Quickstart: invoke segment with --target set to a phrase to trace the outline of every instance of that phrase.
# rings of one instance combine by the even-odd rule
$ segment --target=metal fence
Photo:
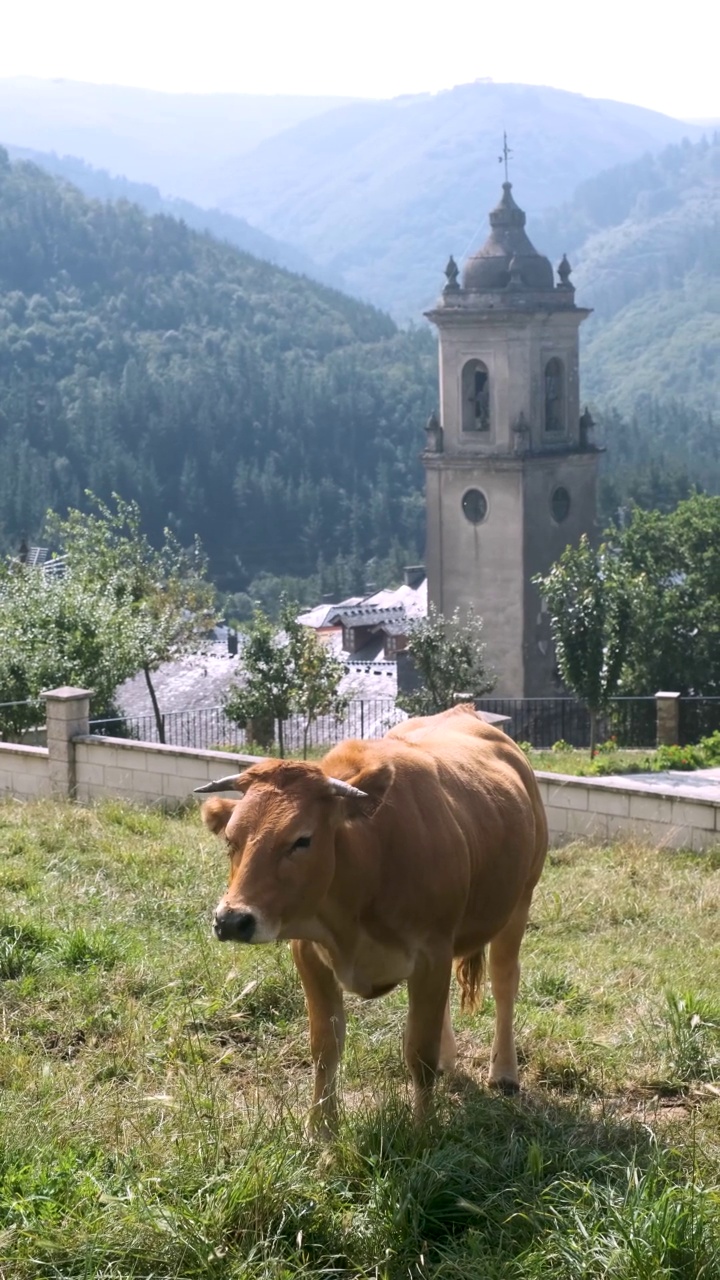
[[[0,701],[0,740],[9,743],[33,743],[44,730],[44,711],[41,699],[30,700]]]
[[[348,738],[381,738],[392,725],[406,718],[392,698],[350,700],[342,717],[321,716],[307,728],[303,717],[293,715],[283,722],[283,735],[286,752],[301,751],[306,742],[308,747],[328,747]],[[216,707],[169,712],[162,715],[165,744],[203,749],[241,749],[248,745],[247,732],[227,717],[222,707]],[[156,742],[160,740],[154,715],[145,715],[90,721],[90,732],[106,736],[125,737],[148,742]],[[275,724],[275,741],[278,736]]]
[[[590,747],[590,718],[586,708],[574,699],[568,697],[551,699],[481,699],[477,704],[480,709],[509,716],[508,732],[516,741],[528,742],[537,749],[549,748],[561,739],[578,748]],[[348,738],[377,738],[406,717],[391,697],[371,700],[351,700],[341,718],[321,717],[307,729],[307,745],[312,748],[327,747]],[[248,745],[247,733],[227,717],[222,707],[169,712],[162,716],[166,744],[205,749],[241,749]],[[615,699],[607,716],[598,721],[597,739],[599,743],[613,737],[620,747],[653,748],[656,740],[656,710],[654,697]],[[91,721],[91,732],[157,742],[159,738],[154,717],[148,715]],[[306,726],[301,716],[291,716],[282,724],[286,751],[295,753],[302,750],[305,742]]]
[[[720,697],[684,697],[680,699],[679,716],[679,744],[683,746],[696,743],[702,738],[720,730]]]
[[[554,698],[499,699],[483,698],[476,703],[479,709],[510,717],[510,724],[506,726],[508,732],[517,742],[529,742],[536,749],[548,749],[560,740],[578,748],[590,748],[590,716],[587,708],[571,697]],[[599,717],[597,728],[597,743],[614,738],[619,747],[652,748],[656,742],[656,706],[654,697],[613,699],[608,715]]]

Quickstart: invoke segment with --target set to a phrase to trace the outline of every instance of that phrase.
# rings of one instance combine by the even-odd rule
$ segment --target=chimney
[[[416,590],[422,583],[426,575],[424,565],[410,565],[404,567],[404,583],[411,588]]]

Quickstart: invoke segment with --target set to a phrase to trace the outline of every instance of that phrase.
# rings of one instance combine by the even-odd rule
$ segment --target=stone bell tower
[[[536,251],[525,233],[525,214],[514,201],[510,182],[505,181],[500,201],[490,214],[491,233],[483,247],[466,262],[461,276],[451,256],[446,269],[447,282],[435,308],[425,313],[439,330],[440,417],[431,416],[426,429],[427,571],[429,598],[444,615],[470,607],[483,618],[488,663],[497,676],[495,696],[518,697],[548,696],[559,692],[547,617],[532,575],[546,572],[568,544],[595,533],[598,448],[592,442],[592,420],[587,410],[580,416],[578,372],[578,330],[590,311],[576,306],[567,258],[559,264],[556,284],[550,262]]]

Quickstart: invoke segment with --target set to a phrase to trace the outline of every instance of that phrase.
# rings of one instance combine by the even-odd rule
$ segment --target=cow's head
[[[372,816],[382,800],[393,777],[392,765],[384,762],[367,767],[346,783],[326,775],[318,765],[301,762],[268,760],[253,766],[241,774],[196,789],[200,792],[237,790],[243,793],[242,799],[214,797],[203,804],[202,815],[206,825],[225,840],[230,860],[229,884],[215,911],[214,930],[220,940],[258,943],[296,936],[294,930],[315,916],[335,877],[336,837],[338,826]]]

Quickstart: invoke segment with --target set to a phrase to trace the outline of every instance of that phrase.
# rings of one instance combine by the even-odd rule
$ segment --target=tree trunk
[[[282,719],[278,717],[278,746],[280,758],[284,758],[284,723]]]
[[[307,754],[308,738],[311,722],[309,718],[303,729],[303,759],[307,760]]]
[[[151,699],[157,731],[159,743],[165,744],[165,735],[164,718],[161,713],[152,681],[150,671],[148,666],[144,664],[143,669],[149,694]]]
[[[596,752],[597,726],[597,712],[591,709],[590,710],[590,756],[592,760]]]

